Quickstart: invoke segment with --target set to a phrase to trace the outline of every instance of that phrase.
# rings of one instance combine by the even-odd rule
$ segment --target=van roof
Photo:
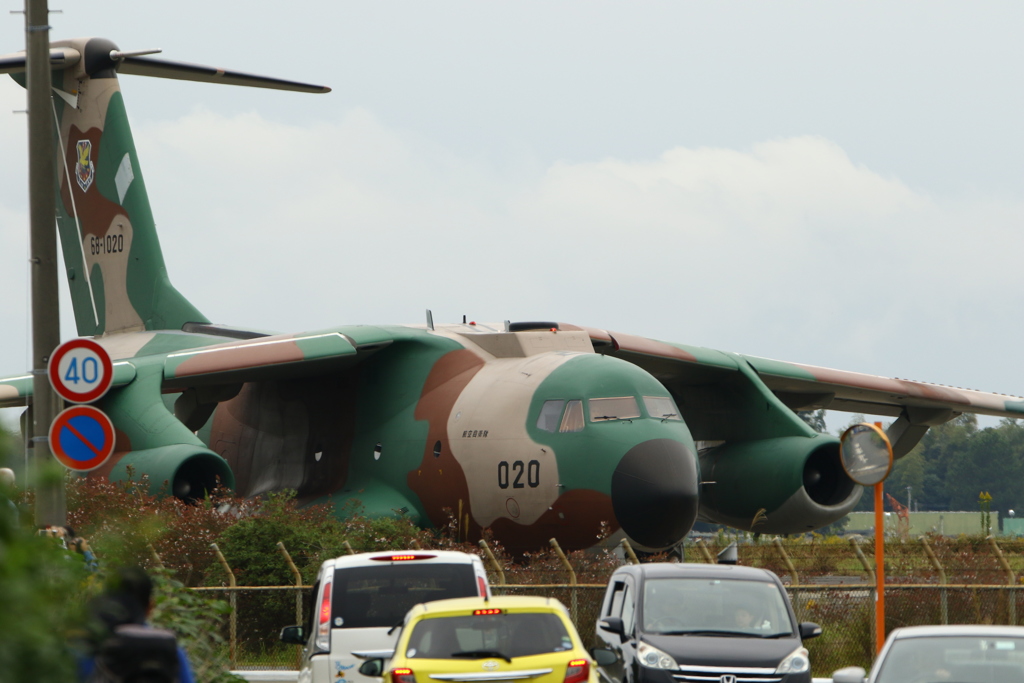
[[[323,568],[332,567],[336,569],[340,568],[385,565],[406,562],[417,564],[425,563],[458,564],[473,564],[480,561],[479,557],[475,555],[457,551],[431,550],[395,550],[344,555],[324,562]]]
[[[765,569],[735,565],[724,565],[693,563],[648,563],[639,565],[629,565],[619,568],[615,573],[631,573],[648,579],[655,578],[684,577],[730,579],[749,581],[774,582],[778,579],[775,574]]]

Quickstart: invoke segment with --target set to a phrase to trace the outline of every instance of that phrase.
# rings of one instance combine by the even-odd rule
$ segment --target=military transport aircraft
[[[429,313],[424,324],[385,326],[348,325],[295,334],[275,334],[214,324],[179,293],[168,279],[119,85],[118,73],[310,92],[328,92],[327,88],[157,59],[119,50],[110,40],[91,38],[51,43],[58,155],[58,224],[79,336],[94,336],[115,358],[114,387],[99,403],[116,426],[116,452],[98,474],[121,480],[130,467],[184,499],[200,497],[219,479],[246,497],[291,487],[304,503],[331,502],[340,515],[356,502],[370,515],[403,514],[423,525],[443,525],[454,516],[466,538],[475,539],[487,528],[510,549],[538,547],[554,536],[570,549],[592,546],[604,529],[624,534],[641,547],[659,549],[678,543],[698,519],[766,533],[799,533],[834,522],[852,509],[862,493],[841,467],[838,439],[812,431],[793,411],[825,408],[895,417],[888,431],[897,456],[908,453],[928,429],[964,412],[1007,417],[1024,416],[1024,399],[763,359],[553,321],[434,324]],[[26,376],[0,379],[0,407],[29,405],[33,380]],[[26,57],[19,54],[0,57],[0,70],[20,79]]]

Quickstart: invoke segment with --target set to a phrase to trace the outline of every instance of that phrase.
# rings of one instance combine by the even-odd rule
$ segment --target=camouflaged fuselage
[[[539,331],[507,333],[481,326],[449,326],[432,331],[407,327],[386,328],[393,342],[351,370],[245,384],[235,397],[220,404],[200,436],[232,466],[238,492],[247,495],[294,487],[305,502],[332,502],[339,513],[358,508],[372,515],[404,514],[422,524],[440,526],[454,522],[465,539],[476,540],[487,527],[508,547],[536,548],[555,535],[567,547],[587,547],[620,527],[613,500],[613,474],[627,453],[650,442],[669,440],[675,448],[653,457],[660,464],[650,474],[645,495],[633,494],[629,484],[621,495],[655,499],[670,506],[672,520],[633,533],[655,547],[668,545],[693,524],[697,508],[697,452],[684,422],[645,415],[630,419],[587,422],[576,431],[545,430],[537,425],[545,402],[631,396],[641,405],[644,396],[670,397],[652,376],[628,362],[596,354],[586,333]]]

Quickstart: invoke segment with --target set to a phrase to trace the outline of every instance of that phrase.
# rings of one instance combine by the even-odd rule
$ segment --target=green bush
[[[153,625],[171,630],[177,635],[179,643],[187,653],[196,681],[203,683],[230,683],[244,680],[230,673],[228,645],[221,634],[224,622],[231,610],[227,602],[209,598],[202,594],[186,587],[179,581],[173,579],[168,571],[159,569],[151,572],[154,580],[154,609],[149,618]]]
[[[0,619],[0,678],[13,683],[75,680],[74,663],[69,644],[75,634],[80,633],[84,623],[84,587],[88,579],[84,564],[51,538],[39,537],[16,525],[8,509],[0,507],[0,594],[2,601]]]

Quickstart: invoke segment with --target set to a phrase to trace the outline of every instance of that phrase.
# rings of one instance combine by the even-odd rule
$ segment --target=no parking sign
[[[109,418],[100,410],[91,406],[78,405],[68,408],[58,414],[51,425],[49,436],[50,449],[56,458],[65,466],[76,471],[89,471],[102,465],[113,452],[115,440],[114,428]]]

